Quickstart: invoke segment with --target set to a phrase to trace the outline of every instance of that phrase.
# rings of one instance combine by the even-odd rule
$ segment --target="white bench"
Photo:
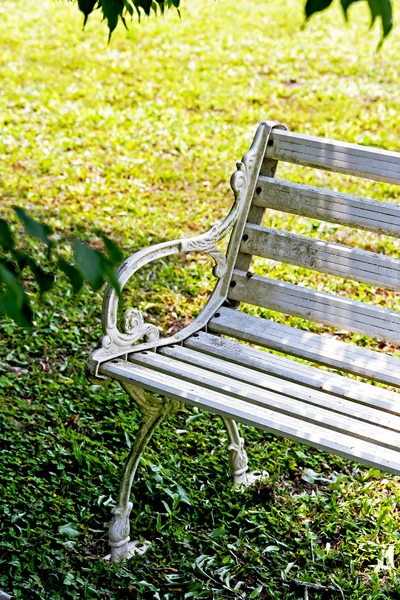
[[[112,561],[130,556],[129,534],[130,492],[133,478],[142,453],[156,427],[183,402],[219,415],[223,418],[230,440],[229,451],[231,472],[236,483],[247,482],[247,457],[235,421],[242,422],[400,476],[400,401],[396,392],[296,361],[258,348],[266,348],[394,386],[400,386],[400,361],[397,357],[294,328],[243,312],[242,302],[400,344],[400,312],[249,273],[253,255],[395,290],[400,290],[400,261],[392,257],[263,227],[262,220],[266,207],[286,212],[394,236],[400,238],[400,206],[392,204],[274,179],[278,160],[304,165],[400,185],[400,154],[288,132],[282,125],[268,122],[260,124],[249,152],[243,157],[231,179],[235,202],[227,218],[204,234],[192,238],[162,243],[134,254],[119,268],[118,277],[122,287],[140,267],[159,258],[183,252],[206,252],[215,259],[216,286],[203,310],[191,324],[175,335],[160,340],[156,326],[145,324],[138,310],[129,310],[124,315],[119,329],[117,325],[118,298],[112,287],[106,290],[103,309],[104,336],[101,349],[95,351],[88,363],[89,376],[95,383],[109,378],[117,379],[143,412],[142,423],[124,471],[117,505],[109,533]],[[231,231],[226,256],[216,245]]]

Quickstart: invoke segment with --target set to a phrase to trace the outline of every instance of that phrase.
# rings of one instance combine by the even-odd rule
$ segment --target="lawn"
[[[309,590],[310,599],[376,600],[400,598],[399,479],[242,426],[252,468],[268,469],[271,478],[261,486],[234,493],[227,480],[227,437],[219,419],[187,408],[159,428],[141,463],[133,492],[132,535],[153,542],[147,554],[122,565],[106,563],[106,527],[116,495],[121,469],[138,426],[138,413],[117,385],[91,386],[84,377],[84,363],[90,351],[99,345],[101,294],[86,289],[75,298],[61,276],[54,292],[36,306],[36,327],[27,333],[5,320],[0,325],[1,451],[0,588],[20,599],[126,598],[180,600],[186,598],[272,598],[300,600],[305,597],[298,580],[324,586],[324,591]],[[1,214],[19,228],[11,209],[16,203],[50,224],[60,237],[72,233],[98,247],[97,227],[119,243],[126,255],[151,243],[201,232],[226,213],[232,200],[228,182],[237,160],[246,151],[259,121],[272,118],[286,123],[292,130],[399,150],[399,100],[400,44],[396,30],[377,55],[378,29],[368,33],[367,6],[353,6],[351,24],[346,26],[337,7],[302,30],[301,0],[266,1],[189,0],[182,9],[182,20],[174,13],[117,31],[107,47],[107,31],[96,14],[82,33],[80,12],[70,2],[3,0],[0,5],[0,148]],[[144,310],[148,319],[170,333],[199,312],[212,285],[208,259],[192,257],[158,262],[154,275],[145,270],[135,278],[130,301]],[[383,252],[399,253],[399,245],[391,239],[268,211],[266,223]],[[382,304],[399,309],[397,295],[291,266],[256,264],[256,270],[311,286],[366,300],[378,295]],[[282,165],[279,172],[299,181],[318,185],[321,181],[341,190],[398,202],[396,187]],[[280,321],[328,333],[327,328],[278,315]],[[340,338],[383,349],[366,338],[330,331]]]

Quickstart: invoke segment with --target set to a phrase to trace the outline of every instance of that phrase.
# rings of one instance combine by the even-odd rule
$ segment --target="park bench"
[[[254,274],[249,270],[254,255],[392,290],[400,290],[400,261],[393,257],[261,226],[265,208],[400,238],[400,206],[274,178],[278,160],[389,183],[400,184],[400,154],[392,152],[293,133],[280,124],[265,122],[259,126],[250,149],[239,164],[230,181],[236,201],[226,219],[203,235],[159,244],[131,255],[118,270],[118,278],[122,288],[137,270],[151,261],[179,253],[196,252],[208,253],[215,261],[214,272],[217,282],[208,302],[190,325],[170,337],[160,338],[156,326],[145,323],[141,313],[134,309],[125,312],[118,323],[118,296],[112,286],[106,290],[103,308],[104,335],[101,348],[95,351],[88,362],[88,371],[92,382],[117,379],[142,411],[142,422],[124,470],[117,504],[109,532],[112,561],[127,558],[132,550],[129,537],[130,489],[140,457],[154,430],[169,413],[185,403],[221,416],[228,432],[230,469],[235,483],[245,483],[248,477],[248,460],[235,422],[245,423],[400,476],[400,401],[396,392],[372,383],[379,382],[395,387],[400,385],[400,357],[293,327],[245,312],[246,306],[252,305],[400,345],[400,313],[373,303],[367,303]],[[217,243],[231,232],[226,255],[221,251]],[[343,372],[361,376],[363,380],[347,377]],[[301,358],[303,363],[282,354]],[[330,370],[322,369],[315,365],[326,365]]]

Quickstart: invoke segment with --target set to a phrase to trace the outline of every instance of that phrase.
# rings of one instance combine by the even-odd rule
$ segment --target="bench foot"
[[[254,471],[248,471],[246,475],[246,480],[244,483],[245,485],[250,486],[256,483],[261,480],[268,479],[270,475],[267,471],[262,471],[256,470]]]
[[[143,555],[147,551],[151,544],[151,543],[147,541],[142,541],[136,540],[134,541],[130,541],[121,553],[121,557],[116,560],[112,560],[112,554],[109,554],[104,557],[104,560],[108,561],[117,562],[121,561],[128,560],[137,554]]]
[[[130,451],[123,473],[120,486],[117,505],[113,510],[113,518],[110,524],[108,535],[111,550],[110,561],[115,562],[129,559],[134,553],[143,553],[150,543],[146,542],[139,546],[140,542],[131,542],[129,537],[130,529],[129,516],[133,505],[130,501],[131,488],[140,459],[153,433],[170,412],[174,412],[179,409],[180,403],[171,399],[158,397],[148,393],[132,384],[122,383],[123,387],[138,406],[142,413],[142,420],[134,443]]]

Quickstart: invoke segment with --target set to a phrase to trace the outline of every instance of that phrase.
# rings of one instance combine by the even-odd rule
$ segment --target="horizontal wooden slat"
[[[272,145],[267,146],[266,157],[272,159],[354,175],[378,181],[400,184],[400,157],[399,153],[326,139],[294,133],[288,131],[276,130],[272,132],[271,139]]]
[[[381,410],[400,415],[400,394],[389,390],[333,373],[271,353],[266,350],[260,350],[216,335],[200,332],[185,340],[184,347],[196,350],[196,357],[200,351],[205,354],[208,361],[218,357],[237,365],[254,369],[258,373],[268,374],[309,387],[362,404],[375,407]],[[374,353],[379,364],[383,356],[379,353]],[[236,370],[232,370],[232,377],[236,378]],[[400,371],[400,361],[398,358],[398,368]],[[339,345],[344,342],[334,342]]]
[[[248,224],[245,229],[243,240],[240,247],[241,252],[275,260],[342,277],[400,291],[400,261],[387,256],[321,240],[309,238],[300,235],[262,227],[257,225]]]
[[[264,386],[250,384],[244,372],[244,380],[232,378],[232,364],[225,362],[226,375],[214,368],[212,374],[208,369],[171,358],[170,355],[178,355],[185,352],[179,349],[163,350],[162,356],[151,352],[133,354],[129,362],[154,369],[161,373],[174,376],[212,391],[220,392],[232,398],[243,400],[251,405],[255,405],[295,417],[310,423],[323,425],[329,429],[343,433],[396,450],[400,448],[400,436],[398,432],[399,421],[398,417],[383,414],[378,410],[365,407],[361,410],[347,401],[338,399],[334,401],[328,395],[307,388],[272,378],[267,382],[264,377]],[[381,425],[386,420],[387,427]],[[214,359],[216,367],[218,359]],[[201,356],[197,359],[201,361]]]
[[[347,343],[335,340],[327,336],[320,335],[297,329],[278,323],[231,309],[222,307],[208,325],[209,331],[221,334],[311,361],[363,376],[369,379],[400,387],[400,359],[384,353],[376,352]]]
[[[114,360],[101,365],[100,374],[128,383],[132,383],[152,392],[158,393],[219,415],[263,429],[275,434],[289,438],[329,452],[330,451],[350,459],[355,459],[367,465],[400,475],[400,453],[346,434],[331,430],[323,426],[305,421],[225,394],[206,389],[200,385],[189,383],[177,377],[158,372],[153,369],[129,363],[122,360]]]
[[[249,278],[244,272],[234,270],[229,295],[231,299],[266,308],[286,314],[296,316],[316,322],[386,340],[397,344],[400,343],[400,313],[377,306],[340,297],[280,281],[254,275]]]
[[[144,364],[166,373],[174,374],[188,381],[192,381],[214,390],[230,394],[262,405],[269,402],[276,409],[311,421],[328,423],[326,411],[333,413],[334,427],[340,427],[339,423],[344,423],[345,431],[350,433],[354,424],[353,420],[360,422],[363,428],[366,423],[400,432],[400,417],[389,414],[371,405],[364,405],[311,388],[292,381],[272,376],[263,371],[255,370],[233,362],[177,345],[160,349],[161,356],[154,353],[152,357],[145,356],[145,362],[141,353],[133,355],[130,360],[137,364]],[[336,413],[346,417],[351,417],[351,423],[338,419]],[[301,404],[305,405],[303,414],[298,411]],[[376,388],[368,386],[372,397]],[[165,357],[176,360],[166,362]],[[353,433],[358,436],[359,431],[354,429]],[[396,449],[400,448],[400,444],[396,442]]]
[[[393,236],[400,237],[400,206],[392,203],[377,201],[301,184],[260,176],[258,180],[256,191],[253,201],[254,206],[274,209],[284,212],[344,225]]]

